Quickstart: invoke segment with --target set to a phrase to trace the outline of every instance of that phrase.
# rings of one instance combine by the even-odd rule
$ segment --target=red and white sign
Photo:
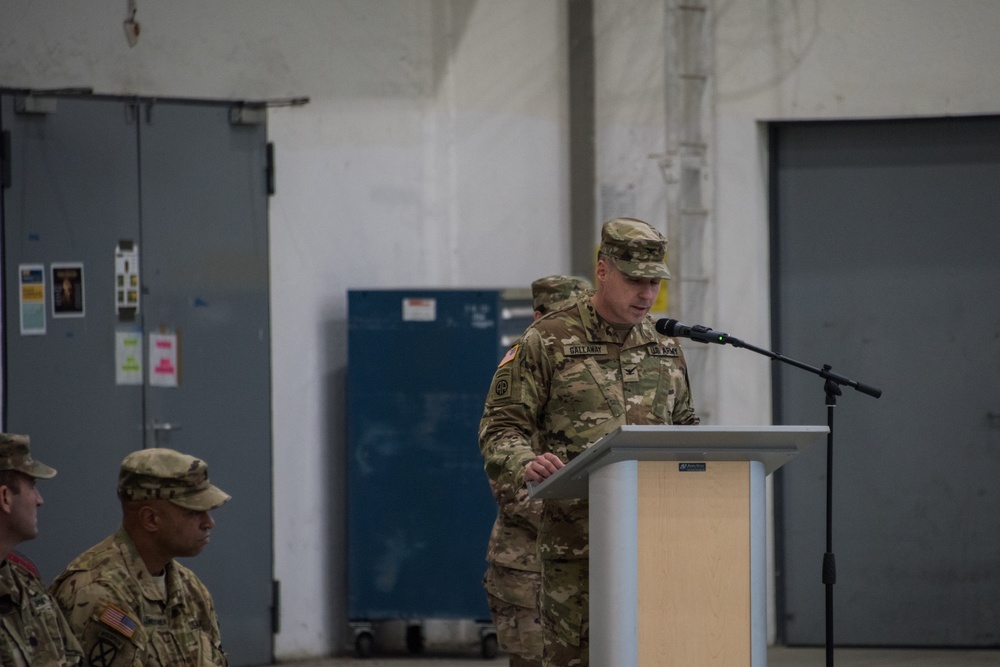
[[[178,387],[178,369],[177,336],[173,333],[167,334],[149,334],[149,386]]]

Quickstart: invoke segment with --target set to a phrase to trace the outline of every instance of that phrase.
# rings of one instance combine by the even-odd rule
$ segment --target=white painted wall
[[[100,93],[250,99],[310,96],[307,107],[272,109],[268,128],[277,153],[277,193],[271,204],[276,576],[283,582],[283,627],[275,645],[280,659],[323,655],[341,647],[344,608],[343,489],[343,382],[346,369],[346,289],[358,287],[523,285],[532,277],[568,270],[565,8],[558,0],[219,0],[138,0],[139,44],[129,50],[122,35],[125,1],[0,0],[0,86],[41,88],[87,86]],[[777,119],[1000,113],[1000,3],[990,0],[716,0],[712,5],[715,23],[715,292],[718,314],[713,324],[762,347],[769,341],[765,121]],[[636,215],[664,225],[665,208],[652,153],[662,150],[662,34],[663,0],[629,0],[614,5],[597,2],[598,74],[614,94],[599,101],[598,171],[614,192],[634,192]],[[717,361],[717,424],[770,422],[770,362],[749,352],[726,349]]]
[[[667,151],[666,84],[665,3],[646,0],[617,0],[613,2],[595,2],[594,39],[595,43],[596,165],[599,220],[595,220],[595,236],[599,234],[601,221],[618,216],[639,217],[667,234],[667,202],[665,180],[658,161]]]
[[[271,206],[274,349],[276,568],[285,601],[278,652],[283,658],[313,655],[341,647],[344,621],[343,386],[346,369],[346,289],[363,287],[448,286],[523,286],[527,276],[542,276],[569,270],[564,12],[560,3],[393,3],[397,9],[370,21],[361,19],[375,3],[361,1],[348,3],[309,3],[312,7],[351,6],[353,17],[330,17],[322,51],[304,45],[300,67],[311,74],[292,92],[308,94],[313,100],[307,108],[273,110],[269,129],[277,147],[277,194]],[[301,23],[315,24],[317,15],[301,11]]]

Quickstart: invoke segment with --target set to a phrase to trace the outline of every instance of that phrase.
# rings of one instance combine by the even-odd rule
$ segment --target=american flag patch
[[[105,624],[129,638],[133,635],[138,626],[138,622],[128,614],[114,605],[109,605],[102,614],[99,620]]]
[[[506,354],[500,362],[498,367],[500,367],[512,360],[516,355],[518,345],[514,345]]]

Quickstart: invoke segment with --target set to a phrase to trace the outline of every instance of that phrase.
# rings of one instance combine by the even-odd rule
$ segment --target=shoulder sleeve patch
[[[515,344],[512,348],[510,348],[498,365],[499,368],[503,366],[515,358],[519,346]]]
[[[36,566],[30,559],[16,551],[11,551],[7,556],[7,560],[12,564],[18,565],[36,578],[40,579],[41,577],[39,572]]]
[[[489,395],[487,400],[487,404],[501,403],[510,398],[513,394],[513,374],[507,369],[498,370],[493,379]]]
[[[107,606],[99,618],[101,622],[125,636],[131,638],[139,624],[137,620],[129,614],[115,605],[112,604]]]

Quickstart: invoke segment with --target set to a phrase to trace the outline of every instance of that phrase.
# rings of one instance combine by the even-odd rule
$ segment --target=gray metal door
[[[138,237],[137,126],[128,120],[126,104],[109,100],[50,99],[36,104],[12,94],[0,96],[0,123],[10,155],[4,160],[9,182],[2,189],[4,304],[4,427],[10,431],[30,434],[37,457],[60,470],[56,479],[39,483],[46,504],[39,512],[40,537],[19,547],[34,559],[47,582],[60,573],[70,559],[115,529],[121,517],[115,490],[118,464],[128,452],[143,447],[141,387],[116,385],[113,353],[116,323],[113,295],[114,249],[119,239]],[[51,263],[83,263],[82,316],[53,317]],[[22,302],[20,269],[24,266],[42,266],[46,287],[41,317],[45,332],[40,334],[31,303]],[[36,112],[15,112],[19,105],[34,107]],[[22,309],[30,319],[22,334]]]
[[[117,465],[126,452],[143,447],[169,446],[207,459],[213,480],[234,498],[216,512],[212,545],[189,563],[214,594],[226,649],[235,665],[270,663],[272,656],[272,519],[266,163],[266,126],[231,124],[228,105],[105,99],[59,99],[54,113],[29,116],[15,112],[16,96],[3,97],[3,129],[10,132],[12,176],[4,195],[5,281],[6,425],[9,430],[31,434],[40,458],[60,469],[60,476],[42,487],[47,500],[41,514],[42,538],[24,546],[50,580],[73,556],[115,528],[120,514],[114,494]],[[19,265],[61,263],[83,265],[85,312],[58,319],[49,312],[45,334],[23,335],[20,326]],[[140,299],[136,317],[116,312],[115,249],[124,239],[138,248]],[[115,333],[138,332],[143,342],[143,376],[136,384],[123,384],[117,372]],[[176,351],[175,370],[155,381],[150,359],[151,334],[166,336]]]
[[[160,444],[200,455],[209,462],[211,478],[234,499],[214,513],[217,522],[211,546],[191,563],[214,595],[227,652],[240,663],[267,662],[271,659],[272,508],[266,163],[266,137],[264,125],[231,125],[228,107],[148,103],[141,115],[140,162],[142,201],[142,267],[146,292],[143,318],[147,332],[175,333],[179,349],[178,388],[147,385],[145,412],[148,445]]]
[[[885,390],[878,401],[848,388],[835,407],[833,535],[838,577],[834,590],[835,643],[847,645],[996,646],[1000,641],[1000,398],[1000,240],[1000,118],[965,119],[783,124],[774,129],[774,210],[775,350],[815,366],[830,363],[834,371]],[[825,543],[825,447],[799,457],[780,472],[781,551],[780,578],[785,641],[790,644],[823,644],[825,613],[821,566]],[[826,423],[822,381],[810,374],[783,366],[777,369],[776,401],[779,424]]]

